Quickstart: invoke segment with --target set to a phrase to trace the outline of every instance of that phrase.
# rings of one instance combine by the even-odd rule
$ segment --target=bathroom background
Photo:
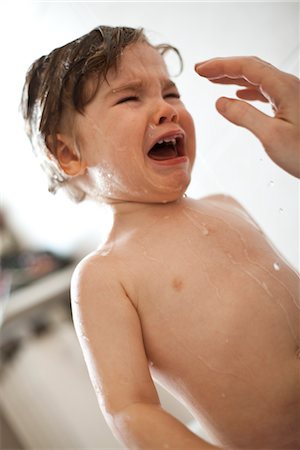
[[[48,193],[46,179],[34,159],[18,108],[26,70],[35,59],[100,25],[144,27],[152,43],[169,42],[180,50],[184,60],[184,72],[176,80],[183,99],[194,118],[197,132],[198,153],[188,196],[199,197],[214,193],[227,193],[242,203],[293,267],[299,269],[299,182],[275,165],[265,153],[260,143],[251,133],[228,122],[217,113],[214,104],[219,96],[234,96],[235,87],[214,85],[194,73],[194,63],[218,56],[255,55],[286,71],[299,76],[299,2],[86,2],[16,1],[2,3],[0,7],[1,59],[1,87],[0,224],[2,271],[0,282],[0,310],[2,362],[0,372],[0,409],[4,448],[78,448],[85,449],[120,448],[103,421],[90,386],[70,320],[68,286],[74,264],[104,239],[109,229],[111,219],[105,208],[91,202],[75,205],[60,192],[55,196]],[[193,427],[192,417],[166,393],[160,390],[166,408]],[[254,102],[254,106],[271,115],[271,107]],[[176,72],[175,62],[170,60],[171,72]]]

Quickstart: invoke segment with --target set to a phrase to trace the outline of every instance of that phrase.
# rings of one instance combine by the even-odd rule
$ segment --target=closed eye
[[[180,99],[180,94],[178,93],[173,92],[175,93],[170,93],[165,95],[164,98],[175,98]]]
[[[120,104],[130,101],[137,101],[140,99],[136,96],[127,96],[129,97],[125,97],[119,100],[116,104]]]

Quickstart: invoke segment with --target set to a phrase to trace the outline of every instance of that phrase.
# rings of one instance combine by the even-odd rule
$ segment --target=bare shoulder
[[[237,215],[253,225],[257,230],[262,231],[260,227],[256,221],[246,208],[237,200],[229,195],[223,194],[215,194],[203,198],[202,200],[222,209],[226,211]]]
[[[229,195],[223,194],[214,194],[203,198],[203,200],[210,202],[219,206],[229,206],[234,207],[242,211],[247,212],[243,205],[238,201],[234,198]]]
[[[95,283],[101,283],[104,278],[113,272],[112,267],[111,259],[103,256],[97,252],[93,252],[88,255],[81,260],[77,265],[74,271],[72,276],[71,287],[71,294],[73,294],[77,289],[90,286],[91,284],[95,286]]]
[[[101,313],[102,317],[105,311],[112,311],[113,308],[118,308],[122,299],[126,298],[126,302],[131,302],[124,287],[116,259],[111,253],[107,254],[101,251],[95,251],[82,259],[76,267],[73,273],[71,283],[71,304],[74,323],[78,325],[82,320],[83,316],[92,320],[92,315]]]
[[[105,274],[107,275],[108,273],[113,271],[113,264],[112,257],[101,252],[96,251],[89,254],[82,259],[77,265],[73,273],[72,278],[72,285],[75,285],[84,283],[87,281],[92,281],[93,279],[101,281],[101,280]]]

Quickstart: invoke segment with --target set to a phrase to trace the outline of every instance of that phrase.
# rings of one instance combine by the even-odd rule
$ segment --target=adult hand
[[[246,88],[237,90],[236,95],[241,99],[251,101],[255,100],[271,103],[274,113],[274,117],[270,117],[244,101],[222,97],[217,100],[216,105],[217,110],[228,120],[251,131],[260,140],[271,159],[284,170],[300,179],[300,81],[297,77],[281,71],[270,64],[256,57],[231,57],[215,58],[196,64],[195,69],[199,75],[205,77],[214,83],[240,85]]]

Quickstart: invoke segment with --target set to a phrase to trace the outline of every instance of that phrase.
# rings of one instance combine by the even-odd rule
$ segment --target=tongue
[[[160,146],[157,145],[152,148],[148,154],[148,155],[151,159],[158,160],[166,160],[175,158],[178,156],[177,153],[176,148],[172,145],[163,145],[165,146],[159,145]]]

